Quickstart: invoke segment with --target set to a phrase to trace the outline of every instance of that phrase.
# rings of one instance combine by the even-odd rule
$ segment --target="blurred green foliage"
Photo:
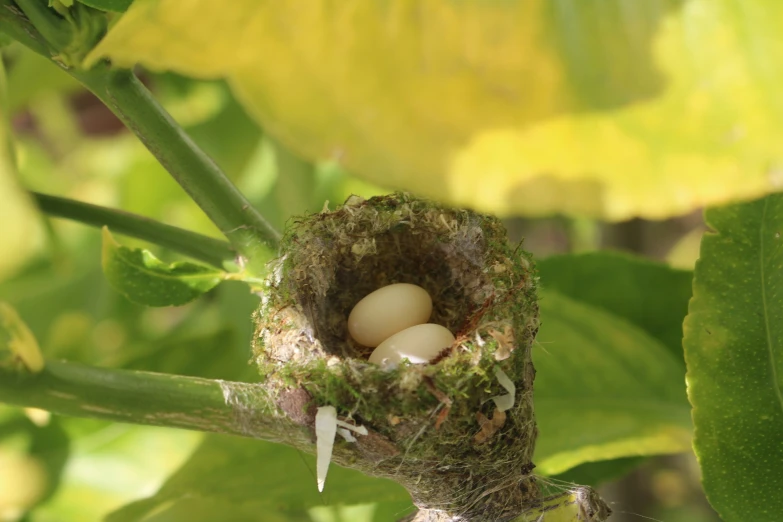
[[[680,325],[690,293],[690,273],[626,256],[594,254],[547,259],[540,264],[543,326],[534,357],[538,367],[537,408],[542,437],[538,447],[539,473],[595,484],[620,476],[641,462],[638,457],[689,450],[691,426],[684,391]],[[232,520],[384,522],[410,511],[410,501],[398,485],[345,470],[332,471],[323,496],[317,495],[311,457],[269,443],[157,428],[129,426],[82,419],[46,418],[3,407],[0,422],[0,448],[39,459],[46,472],[46,490],[27,519],[36,522],[67,520],[135,520],[145,514],[150,521],[211,520],[230,514]],[[240,282],[225,282],[182,307],[144,308],[115,291],[101,272],[101,244],[98,230],[54,219],[45,222],[46,244],[29,250],[22,261],[0,279],[0,299],[11,303],[31,328],[47,358],[60,358],[101,366],[250,381],[258,378],[250,364],[251,313],[259,302]],[[14,45],[4,52],[11,92],[8,115],[14,122],[19,180],[26,188],[127,210],[218,238],[218,231],[142,145],[122,130],[112,115],[55,66]],[[174,117],[276,227],[283,228],[293,215],[321,210],[327,201],[333,206],[353,193],[368,197],[384,191],[349,175],[335,162],[309,163],[261,130],[222,81],[198,81],[169,73],[143,72],[143,78]],[[183,261],[181,256],[135,239],[121,238],[123,246],[147,249],[167,263]],[[7,234],[1,234],[0,251],[9,248]],[[627,399],[619,408],[616,397]]]

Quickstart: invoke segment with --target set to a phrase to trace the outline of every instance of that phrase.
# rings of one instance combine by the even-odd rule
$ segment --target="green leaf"
[[[543,287],[604,310],[627,320],[664,344],[678,360],[682,361],[682,322],[687,313],[688,301],[691,297],[692,272],[670,268],[666,265],[631,255],[615,252],[594,252],[582,254],[554,256],[539,260],[536,264]]]
[[[153,497],[132,503],[109,516],[107,522],[127,522],[141,520],[156,510],[176,510],[182,504],[195,502],[223,506],[223,520],[255,520],[247,517],[248,513],[264,514],[264,520],[276,520],[284,515],[303,515],[308,508],[325,504],[364,504],[374,502],[400,502],[409,501],[408,493],[401,486],[390,480],[370,478],[358,472],[335,466],[331,466],[324,496],[317,493],[314,458],[289,447],[262,441],[210,434],[188,462],[173,475],[167,481]],[[208,512],[194,512],[189,520],[195,522],[206,522],[214,520]],[[310,520],[297,518],[293,520]]]
[[[704,235],[701,247],[701,255],[695,269],[694,294],[685,323],[685,348],[688,388],[696,431],[694,447],[701,466],[704,488],[712,505],[725,521],[778,521],[783,511],[783,474],[779,471],[783,457],[783,246],[783,195],[773,195],[751,203],[707,210],[706,221],[716,232]]]
[[[534,459],[538,472],[547,475],[556,474],[583,463],[624,457],[674,453],[688,451],[691,446],[691,432],[690,409],[686,399],[683,378],[683,368],[666,347],[643,331],[617,316],[550,291],[543,291],[541,302],[541,328],[533,355],[537,372],[534,390],[534,401],[539,431]]]
[[[63,470],[61,484],[51,499],[35,509],[30,518],[31,522],[45,522],[67,520],[102,521],[105,515],[135,498],[149,493],[151,485],[160,484],[185,461],[198,445],[202,437],[201,433],[188,431],[144,426],[137,426],[86,419],[66,418],[62,422],[71,441],[71,450],[67,464]]]
[[[103,228],[102,266],[107,279],[114,288],[132,301],[151,306],[179,306],[191,301],[218,285],[224,277],[224,272],[211,268],[188,262],[163,263],[146,250],[123,247],[115,241],[106,227]]]
[[[781,187],[783,105],[778,94],[783,56],[778,21],[783,14],[783,5],[775,0],[738,3],[734,0],[676,0],[640,2],[621,0],[433,1],[424,5],[403,0],[381,2],[313,0],[304,13],[298,3],[239,0],[226,4],[201,0],[183,12],[180,0],[137,0],[87,59],[88,65],[105,56],[123,67],[140,63],[154,70],[168,70],[203,78],[227,77],[238,96],[262,126],[293,151],[310,160],[336,158],[351,172],[388,187],[403,188],[453,204],[504,214],[540,215],[564,212],[620,220],[635,216],[662,218],[736,198],[756,197]],[[201,42],[208,33],[208,45],[185,45],[181,42]]]
[[[125,12],[130,7],[134,0],[77,0],[83,4],[103,11],[116,12]]]

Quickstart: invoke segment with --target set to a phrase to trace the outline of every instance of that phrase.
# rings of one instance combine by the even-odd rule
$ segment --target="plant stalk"
[[[108,226],[112,231],[165,247],[219,268],[224,268],[225,263],[233,260],[237,256],[229,243],[190,231],[162,223],[146,217],[123,211],[99,206],[64,198],[33,192],[31,194],[36,201],[41,211],[50,216],[72,220],[96,227]]]
[[[128,70],[110,70],[100,65],[84,74],[72,73],[102,100],[145,145],[223,233],[235,249],[248,261],[260,259],[265,262],[278,245],[280,234],[272,228],[220,169],[213,160],[202,151],[160,105],[142,83]]]
[[[43,370],[37,373],[21,372],[16,369],[0,366],[0,402],[23,407],[35,407],[66,416],[88,417],[114,421],[238,435],[268,440],[281,440],[279,429],[285,422],[276,427],[274,408],[270,408],[262,388],[252,384],[137,371],[98,368],[69,362],[47,361]]]

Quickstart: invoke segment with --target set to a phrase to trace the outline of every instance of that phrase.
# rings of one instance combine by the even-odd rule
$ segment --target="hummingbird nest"
[[[259,309],[255,315],[254,358],[264,379],[263,384],[289,422],[299,427],[298,446],[313,449],[315,409],[325,406],[334,406],[341,421],[365,427],[369,434],[335,442],[333,460],[338,464],[402,483],[410,492],[415,503],[434,520],[510,520],[539,498],[531,461],[537,432],[533,409],[534,370],[531,359],[531,347],[539,326],[535,270],[529,253],[508,245],[504,227],[496,218],[461,209],[444,208],[402,193],[366,200],[353,196],[340,208],[299,218],[288,229]],[[430,322],[446,326],[457,340],[429,364],[402,363],[390,370],[367,361],[372,349],[358,345],[348,335],[347,318],[354,305],[373,290],[394,283],[411,283],[427,289],[434,303]],[[501,412],[492,399],[508,393],[498,378],[499,373],[508,376],[516,388],[511,408]]]

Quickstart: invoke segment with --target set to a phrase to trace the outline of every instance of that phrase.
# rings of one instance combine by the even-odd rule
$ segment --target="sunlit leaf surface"
[[[185,12],[177,0],[137,0],[88,59],[89,63],[105,56],[122,65],[140,64],[200,77],[226,77],[251,113],[279,140],[310,159],[332,158],[368,180],[495,212],[535,215],[563,212],[619,220],[635,215],[660,218],[735,198],[748,198],[783,187],[782,102],[778,94],[783,50],[779,32],[783,6],[777,1],[737,2],[733,0],[657,0],[630,3],[624,0],[432,1],[395,0],[386,2],[312,0],[287,2],[244,0],[225,4],[203,0],[191,2]]]

